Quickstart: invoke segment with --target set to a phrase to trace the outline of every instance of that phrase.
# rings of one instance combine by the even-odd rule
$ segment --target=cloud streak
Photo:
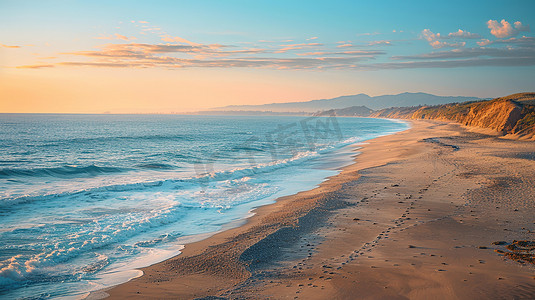
[[[169,57],[151,57],[142,60],[138,60],[106,62],[102,61],[78,62],[61,62],[56,65],[71,66],[110,67],[125,68],[123,67],[136,68],[163,67],[171,69],[197,67],[222,68],[236,67],[245,68],[263,68],[286,69],[312,69],[335,68],[342,68],[347,65],[356,63],[360,60],[356,58],[336,57],[298,58],[281,58],[277,59],[269,58],[245,58],[208,60],[192,59],[184,59]],[[23,66],[21,68],[35,68],[38,66]]]
[[[458,31],[454,32],[448,34],[448,38],[452,38],[471,39],[477,39],[482,37],[479,34],[471,33],[467,31],[464,31],[460,29]]]
[[[361,66],[360,69],[367,70],[392,69],[404,69],[427,68],[448,68],[471,67],[496,66],[535,66],[535,57],[502,57],[500,58],[482,58],[470,59],[448,60],[417,61],[370,64],[372,65]]]
[[[284,53],[289,51],[298,50],[311,47],[323,46],[323,44],[319,43],[301,43],[299,44],[293,44],[285,45],[281,45],[281,47],[283,47],[273,53]]]
[[[65,52],[60,55],[75,57],[84,57],[85,61],[65,61],[45,66],[98,67],[129,68],[148,68],[155,67],[175,69],[198,67],[205,68],[231,68],[235,67],[246,68],[302,69],[314,69],[343,68],[347,66],[353,66],[362,61],[372,59],[379,55],[386,54],[382,51],[367,51],[361,50],[328,52],[330,51],[299,53],[285,53],[302,49],[307,49],[324,45],[319,43],[308,43],[284,45],[282,49],[272,50],[261,48],[238,48],[228,45],[190,43],[194,45],[184,44],[164,44],[128,43],[126,44],[108,44],[100,46],[99,49],[88,51]],[[27,65],[20,68],[42,68],[46,65]],[[282,55],[291,57],[281,57],[271,56],[259,57],[260,54]]]
[[[299,53],[296,55],[301,56],[315,56],[336,55],[341,55],[360,56],[364,56],[373,57],[377,55],[387,54],[383,51],[372,51],[358,50],[356,51],[352,51],[332,52],[313,52]]]
[[[524,37],[517,38],[513,37],[513,38],[497,40],[491,41],[487,39],[484,39],[476,43],[480,46],[486,46],[495,44],[510,45],[508,46],[514,45],[524,47],[530,47],[535,48],[535,38],[531,37],[523,36]]]
[[[38,64],[34,65],[29,65],[19,66],[15,68],[22,69],[37,69],[48,68],[52,68],[55,66],[52,64]]]
[[[106,36],[102,36],[94,37],[94,39],[107,40],[121,40],[128,41],[135,40],[138,38],[134,37],[129,37],[119,34],[115,33],[117,34]]]
[[[13,49],[17,48],[21,48],[21,46],[14,45],[10,45],[0,44],[0,47],[7,48],[13,48]]]
[[[441,51],[417,55],[403,56],[393,56],[392,60],[418,60],[441,59],[471,58],[482,57],[499,57],[522,58],[535,58],[535,49],[530,47],[528,48],[479,48],[459,49],[455,49],[447,51]]]
[[[378,41],[372,41],[368,43],[368,46],[372,46],[385,45],[390,46],[392,45],[391,41],[385,40],[382,40]]]
[[[18,67],[25,69],[35,69],[59,67],[132,68],[155,68],[174,69],[197,68],[261,68],[302,70],[303,69],[337,69],[370,70],[416,68],[447,68],[477,66],[509,66],[532,65],[535,58],[535,38],[523,36],[519,38],[513,37],[495,40],[482,39],[480,35],[462,29],[446,34],[435,33],[428,29],[423,29],[418,38],[425,40],[434,50],[428,53],[409,55],[387,56],[392,49],[397,49],[398,45],[411,40],[396,40],[396,46],[390,40],[360,41],[341,41],[330,44],[318,43],[315,36],[296,42],[290,40],[247,42],[237,42],[233,45],[227,44],[203,44],[162,32],[151,33],[162,42],[152,43],[133,42],[130,38],[117,34],[96,38],[100,39],[125,41],[99,45],[93,49],[60,53],[53,63],[29,64]],[[510,28],[505,23],[518,32],[530,29],[518,21],[512,25],[504,21],[495,29],[501,32],[496,34],[503,36],[512,34]],[[0,44],[1,47],[15,48],[19,47]],[[466,47],[468,42],[472,47]]]
[[[179,37],[174,37],[167,35],[162,35],[161,38],[162,41],[169,42],[173,42],[186,44],[194,46],[200,45],[200,44],[192,42],[183,38]]]

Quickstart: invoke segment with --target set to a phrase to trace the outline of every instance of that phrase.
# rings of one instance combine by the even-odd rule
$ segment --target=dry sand
[[[535,144],[531,142],[511,141],[467,131],[458,125],[427,121],[414,121],[412,130],[375,139],[364,145],[353,164],[315,189],[279,199],[277,203],[259,208],[244,226],[223,232],[203,241],[187,245],[181,255],[144,269],[145,275],[111,289],[90,294],[89,298],[100,298],[109,294],[111,299],[296,299],[535,299],[535,269],[532,264],[513,261],[494,250],[509,252],[504,245],[493,245],[496,241],[535,240],[535,181]]]

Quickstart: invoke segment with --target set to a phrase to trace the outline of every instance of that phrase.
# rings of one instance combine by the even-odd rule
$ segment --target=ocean
[[[126,281],[141,274],[135,268],[143,267],[179,254],[185,243],[205,238],[219,231],[243,224],[253,208],[272,203],[279,197],[314,188],[329,177],[338,174],[343,166],[349,165],[356,154],[354,145],[376,137],[409,129],[405,122],[381,119],[343,117],[255,116],[116,115],[0,114],[0,298],[12,299],[79,298],[91,291]]]

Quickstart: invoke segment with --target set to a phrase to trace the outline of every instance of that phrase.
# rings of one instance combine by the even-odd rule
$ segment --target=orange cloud
[[[21,46],[11,45],[0,44],[0,47],[9,48],[21,48]]]
[[[274,52],[275,53],[284,53],[291,50],[295,50],[302,49],[306,47],[323,46],[323,44],[319,43],[303,43],[299,44],[295,44],[283,45],[280,46],[284,46],[284,47]]]
[[[161,36],[162,41],[169,42],[173,42],[182,43],[194,46],[200,45],[200,44],[193,42],[190,41],[180,37],[172,37],[168,35],[165,35]]]
[[[492,43],[489,39],[483,39],[480,41],[476,42],[478,45],[484,47],[482,46],[486,46]]]
[[[497,20],[489,20],[487,23],[488,28],[491,29],[491,34],[499,38],[505,38],[517,35],[520,31],[530,31],[529,26],[525,26],[519,21],[515,22],[513,27],[510,23],[505,20],[503,18],[499,24]]]
[[[18,66],[15,68],[24,69],[36,69],[47,68],[51,68],[55,66],[51,64],[40,64],[38,65],[28,65]]]
[[[94,57],[105,59],[145,59],[149,58],[155,54],[174,53],[180,52],[183,53],[196,53],[204,51],[209,51],[212,49],[217,49],[220,45],[193,46],[187,45],[160,45],[137,43],[132,43],[128,44],[110,44],[104,45],[102,50],[96,51],[81,51],[62,53],[60,54]]]

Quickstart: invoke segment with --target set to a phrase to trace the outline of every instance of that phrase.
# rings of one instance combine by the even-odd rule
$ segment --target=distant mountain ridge
[[[314,100],[302,102],[275,103],[259,105],[234,105],[216,108],[212,109],[215,111],[258,111],[281,112],[306,112],[311,113],[333,109],[339,109],[357,106],[364,106],[373,110],[378,110],[386,108],[425,105],[437,105],[441,104],[480,100],[480,98],[473,97],[453,96],[439,96],[426,93],[411,93],[407,92],[395,95],[384,95],[371,97],[365,94],[350,95],[327,99]]]

